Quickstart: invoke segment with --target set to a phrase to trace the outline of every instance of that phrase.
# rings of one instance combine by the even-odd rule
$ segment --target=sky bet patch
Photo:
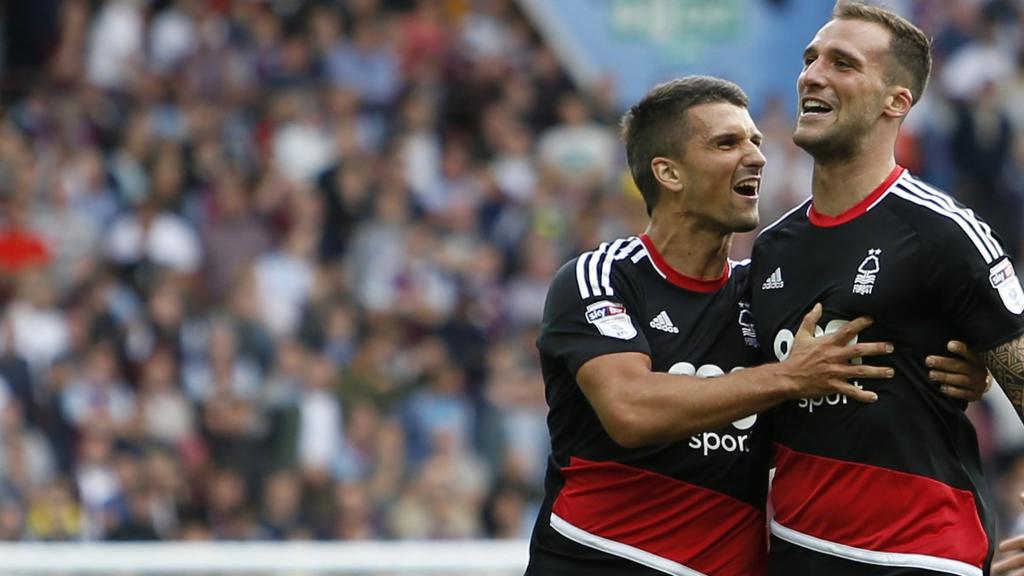
[[[628,341],[636,336],[637,332],[624,305],[607,301],[598,301],[586,307],[586,316],[587,322],[594,325],[602,335]]]
[[[990,270],[990,282],[993,288],[997,289],[1004,305],[1009,311],[1015,314],[1021,314],[1024,310],[1024,292],[1016,275],[1011,262],[1007,259],[1003,259]]]

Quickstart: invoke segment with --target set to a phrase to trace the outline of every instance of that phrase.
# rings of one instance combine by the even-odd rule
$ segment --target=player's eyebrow
[[[763,140],[763,134],[756,130],[748,135],[747,131],[737,128],[735,129],[727,129],[714,133],[709,136],[708,141],[714,145],[732,141],[740,141],[748,138],[758,144]]]
[[[829,49],[835,58],[843,59],[858,67],[862,67],[864,63],[863,58],[853,53],[841,48],[833,47]]]
[[[738,130],[724,130],[713,133],[709,136],[708,141],[715,144],[741,139],[742,135]]]
[[[863,58],[850,51],[840,47],[830,46],[823,51],[830,55],[833,59],[844,59],[856,68],[863,68],[865,61]],[[802,59],[805,60],[809,57],[815,57],[820,55],[821,50],[815,45],[811,44],[804,49]]]

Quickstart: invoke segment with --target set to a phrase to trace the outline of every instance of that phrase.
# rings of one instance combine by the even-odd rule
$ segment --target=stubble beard
[[[823,133],[813,134],[801,134],[799,129],[793,133],[793,142],[807,153],[819,164],[827,164],[839,160],[848,158],[854,154],[856,148],[853,143],[853,139],[846,135],[840,127],[836,126]]]
[[[849,121],[839,122],[822,130],[808,134],[802,134],[798,122],[798,127],[793,134],[793,142],[811,156],[817,164],[825,165],[837,162],[844,162],[856,156],[859,152],[864,135],[870,129],[868,126]]]
[[[730,233],[744,233],[753,231],[759,226],[759,217],[758,210],[756,207],[751,214],[746,214],[746,213],[738,215],[728,228]]]

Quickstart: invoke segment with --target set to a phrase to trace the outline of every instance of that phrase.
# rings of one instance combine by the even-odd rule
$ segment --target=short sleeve
[[[937,293],[942,313],[949,319],[956,330],[972,349],[983,351],[990,350],[1024,333],[1024,293],[1011,261],[1005,254],[997,237],[980,221],[975,220],[963,227],[948,227],[933,245],[935,249],[931,263],[932,290]]]
[[[626,279],[618,266],[611,267],[606,281],[593,286],[577,273],[578,259],[569,262],[557,273],[550,287],[545,304],[541,331],[537,344],[541,353],[562,363],[573,376],[585,362],[599,356],[613,353],[636,352],[650,355],[649,346],[638,321],[639,304],[636,292]]]

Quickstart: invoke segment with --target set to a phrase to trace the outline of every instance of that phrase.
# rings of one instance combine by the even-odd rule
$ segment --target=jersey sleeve
[[[597,266],[591,266],[588,259],[600,257],[590,253],[566,264],[555,276],[546,299],[541,330],[537,343],[540,352],[563,363],[573,376],[589,359],[612,353],[637,352],[650,355],[649,345],[640,327],[638,298],[619,268],[610,264],[606,272],[602,261],[596,262]],[[590,273],[592,268],[597,270],[592,283]]]
[[[933,292],[937,294],[942,313],[948,317],[955,328],[972,349],[986,352],[1024,333],[1024,293],[1011,261],[1006,255],[997,236],[992,233],[988,225],[976,218],[963,217],[955,226],[946,226],[933,243],[930,278]]]

